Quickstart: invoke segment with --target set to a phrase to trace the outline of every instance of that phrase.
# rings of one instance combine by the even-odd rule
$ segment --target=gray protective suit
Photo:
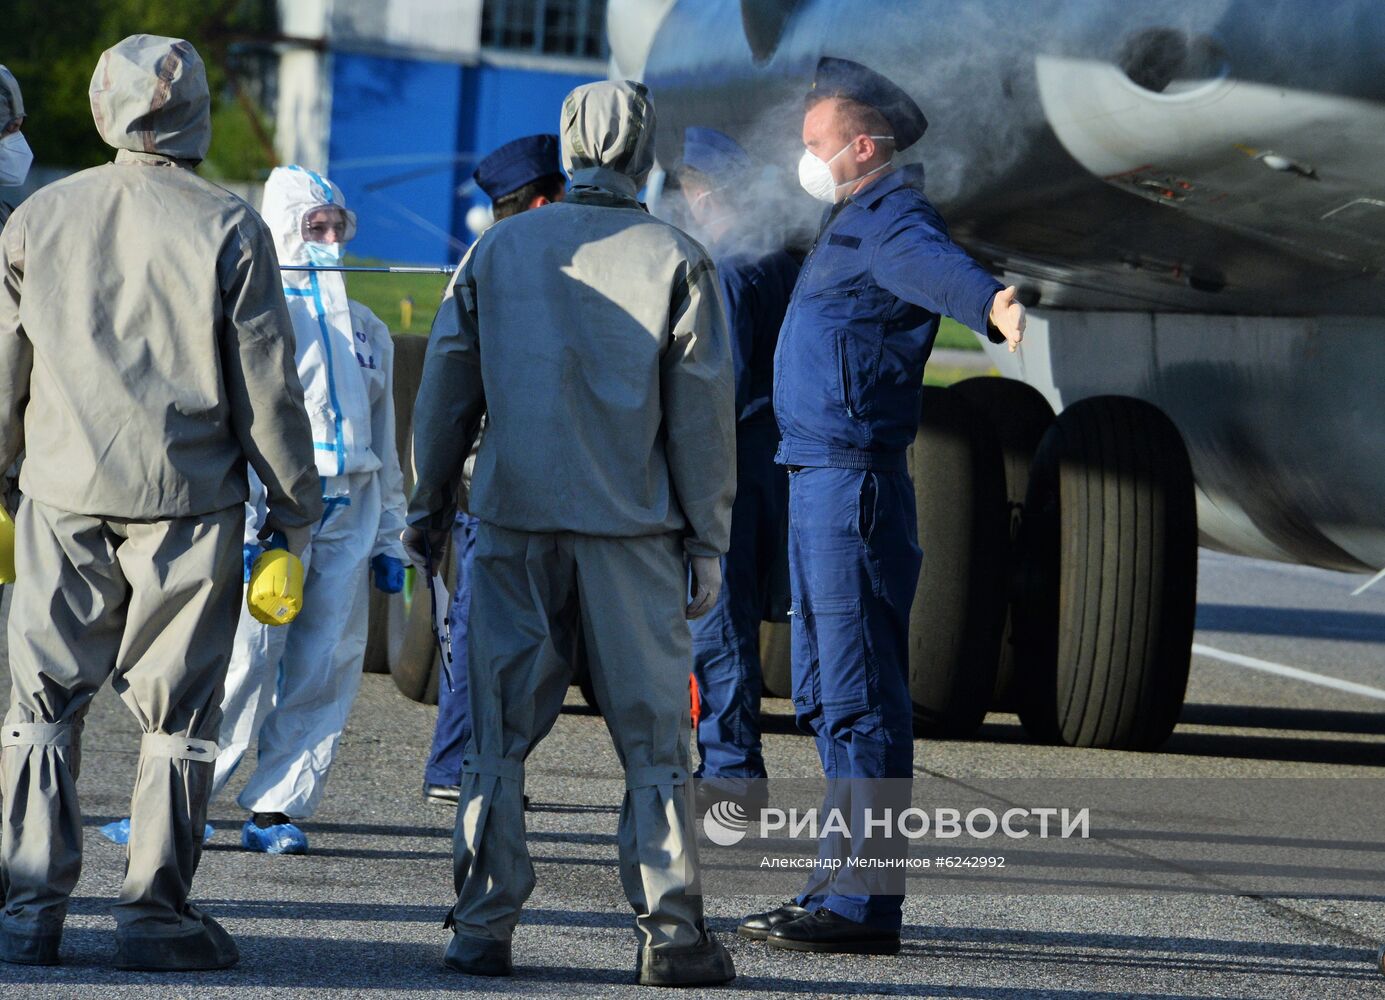
[[[566,201],[500,221],[478,240],[460,266],[447,307],[456,312],[434,328],[414,417],[416,484],[408,521],[434,531],[450,526],[457,480],[485,410],[489,421],[478,456],[468,504],[479,520],[470,621],[469,680],[475,732],[464,760],[454,854],[457,901],[450,920],[459,939],[507,943],[535,880],[523,834],[522,788],[525,759],[557,718],[573,670],[565,655],[579,622],[590,654],[593,682],[627,779],[618,836],[623,886],[635,912],[642,964],[654,953],[705,943],[695,850],[687,815],[690,649],[685,554],[719,556],[728,546],[735,473],[733,383],[729,341],[712,262],[694,239],[645,213],[634,195],[652,163],[654,111],[641,86],[600,82],[575,90],[563,105],[562,144],[572,189]]]
[[[198,859],[220,720],[219,701],[241,600],[241,550],[248,461],[268,489],[268,524],[298,534],[321,515],[319,483],[274,246],[266,226],[248,205],[188,169],[205,155],[210,137],[208,93],[201,59],[186,41],[134,35],[103,54],[91,83],[91,105],[102,138],[119,150],[115,161],[42,188],[17,209],[0,238],[0,468],[26,446],[9,635],[12,703],[3,728],[3,841],[0,848],[5,894],[0,939],[33,947],[30,959],[54,957],[70,891],[78,877],[83,832],[75,789],[82,722],[92,697],[108,676],[145,731],[132,803],[127,876],[116,907],[118,942],[196,939],[205,925],[186,899]]]

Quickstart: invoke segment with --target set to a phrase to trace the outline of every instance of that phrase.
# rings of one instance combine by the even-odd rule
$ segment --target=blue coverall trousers
[[[447,677],[440,678],[437,722],[430,756],[425,769],[425,783],[432,785],[455,786],[460,783],[463,752],[472,730],[467,673],[467,650],[472,571],[479,520],[468,514],[458,513],[453,529],[453,546],[456,563],[456,579],[451,608],[452,685],[450,691]]]
[[[878,817],[886,808],[905,808],[913,769],[912,708],[908,684],[908,629],[921,563],[913,485],[906,471],[880,472],[833,468],[806,468],[789,474],[789,508],[793,697],[798,726],[814,736],[829,788],[826,807],[841,809],[856,824],[867,807]],[[882,880],[834,875],[825,870],[813,875],[798,902],[812,911],[822,906],[843,917],[886,930],[900,928],[903,885],[901,874]],[[856,837],[850,842],[824,839],[820,854],[843,859],[849,855],[904,858],[908,845],[904,838]]]
[[[733,506],[730,550],[722,560],[723,585],[717,603],[707,615],[690,623],[694,657],[694,672],[701,700],[701,713],[696,735],[700,758],[697,778],[754,780],[765,778],[759,718],[762,679],[758,639],[773,568],[782,543],[787,487],[785,470],[773,462],[779,436],[772,420],[742,425],[737,436],[737,495]]]

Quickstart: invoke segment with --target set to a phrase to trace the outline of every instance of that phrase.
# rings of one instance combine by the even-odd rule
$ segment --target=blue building
[[[469,209],[489,203],[470,179],[477,160],[503,143],[526,134],[558,131],[561,100],[574,86],[607,76],[604,0],[281,0],[281,20],[288,42],[280,55],[275,136],[281,159],[323,170],[340,186],[362,221],[352,253],[388,261],[427,264],[454,262],[473,237],[465,223]]]

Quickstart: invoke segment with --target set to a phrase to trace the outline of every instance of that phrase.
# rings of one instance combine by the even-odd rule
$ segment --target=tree
[[[260,179],[274,162],[262,111],[242,76],[246,43],[271,39],[278,29],[275,0],[11,0],[4,16],[6,43],[0,50],[0,59],[19,80],[29,117],[24,133],[42,164],[82,168],[110,161],[112,152],[101,140],[92,121],[88,93],[91,76],[100,53],[129,34],[146,33],[185,38],[194,44],[205,62],[212,99],[213,132],[211,149],[201,171],[209,176],[231,180]]]

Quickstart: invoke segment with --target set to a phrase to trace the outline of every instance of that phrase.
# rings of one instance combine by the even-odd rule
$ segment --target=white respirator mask
[[[0,139],[0,186],[18,186],[24,183],[33,160],[33,154],[24,137],[22,132],[15,132]]]
[[[889,163],[882,164],[867,173],[840,183],[836,182],[830,170],[830,164],[854,144],[854,139],[826,161],[822,160],[810,150],[806,149],[800,159],[798,170],[800,186],[811,196],[817,200],[830,204],[837,202],[836,192],[839,188],[861,180],[888,167]],[[870,135],[873,140],[892,140],[894,136],[882,135]]]

